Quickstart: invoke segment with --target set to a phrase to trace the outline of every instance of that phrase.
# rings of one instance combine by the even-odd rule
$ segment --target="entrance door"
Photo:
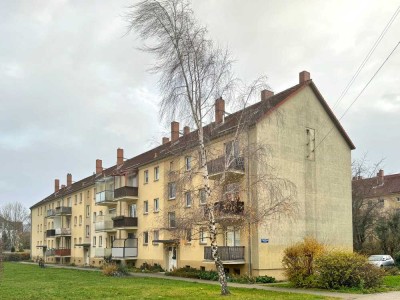
[[[84,257],[85,265],[89,265],[90,263],[90,250],[88,248],[84,248]]]
[[[169,247],[168,248],[168,271],[172,271],[172,270],[177,268],[177,247],[173,246]]]

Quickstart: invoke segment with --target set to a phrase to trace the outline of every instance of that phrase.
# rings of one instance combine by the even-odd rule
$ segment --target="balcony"
[[[55,211],[55,215],[71,215],[72,213],[72,207],[68,207],[63,206],[59,207],[56,207]]]
[[[45,253],[46,256],[55,256],[55,249],[47,249]]]
[[[137,229],[138,225],[138,219],[139,218],[135,217],[118,216],[113,218],[113,226],[114,228],[125,229]]]
[[[107,232],[116,231],[116,229],[114,229],[114,221],[111,219],[116,216],[114,215],[110,215],[104,216],[97,216],[96,218],[95,227],[95,231],[98,232]]]
[[[106,190],[96,193],[95,201],[96,205],[101,205],[108,206],[112,205],[113,206],[117,204],[113,201],[114,199],[114,190]]]
[[[95,248],[95,257],[108,257],[112,255],[112,249],[110,248]]]
[[[137,237],[132,239],[117,239],[113,241],[112,246],[112,259],[117,259],[115,260],[124,259],[136,259],[138,255],[138,241]]]
[[[245,247],[243,246],[219,246],[218,249],[218,253],[221,260],[224,264],[243,264],[245,263],[244,256]],[[209,245],[208,247],[204,247],[204,259],[213,261],[211,248]]]
[[[137,200],[138,198],[138,187],[123,186],[125,187],[121,187],[114,190],[114,200],[118,201]]]
[[[244,174],[245,169],[244,166],[244,161],[243,157],[239,157],[235,158],[228,164],[224,155],[218,158],[207,162],[208,173],[211,180],[216,180],[220,179],[225,174],[225,179],[229,181],[234,181],[240,179]]]
[[[48,238],[56,236],[55,229],[49,229],[51,230],[46,230],[46,237]]]
[[[242,215],[244,211],[244,202],[240,201],[236,201],[224,200],[226,201],[221,201],[214,203],[214,210],[217,216],[230,215]]]
[[[54,249],[54,255],[57,256],[62,257],[71,256],[71,249],[69,248],[57,248],[59,249]]]
[[[58,236],[70,236],[71,234],[71,228],[56,228],[55,231],[55,235]]]
[[[45,215],[49,218],[54,217],[56,214],[56,210],[54,209],[50,209],[48,210],[47,211],[47,215]]]

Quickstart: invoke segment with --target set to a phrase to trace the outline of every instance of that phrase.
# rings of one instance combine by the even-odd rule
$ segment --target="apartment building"
[[[214,206],[221,232],[218,241],[220,256],[228,272],[244,274],[282,276],[282,261],[283,249],[309,235],[333,247],[352,250],[351,181],[351,151],[354,145],[330,109],[310,77],[310,73],[304,71],[299,74],[299,83],[277,94],[267,90],[262,91],[260,101],[240,111],[229,114],[225,111],[224,99],[217,99],[215,105],[215,120],[204,127],[207,143],[207,166],[211,185],[215,188],[222,184],[220,178],[229,179],[229,187],[235,187],[233,191],[214,201]],[[196,170],[199,164],[195,133],[185,126],[181,132],[178,122],[171,122],[171,138],[163,138],[161,145],[135,157],[125,160],[122,148],[117,150],[117,162],[112,168],[102,169],[102,160],[96,160],[96,171],[94,175],[73,183],[71,175],[67,174],[67,185],[59,187],[59,180],[55,180],[54,193],[31,207],[32,221],[32,257],[43,257],[49,262],[100,265],[106,255],[117,261],[139,266],[143,263],[159,263],[165,269],[187,266],[205,269],[214,269],[206,225],[199,225],[196,219],[201,213],[204,202],[204,191],[201,187],[201,179]],[[268,145],[271,154],[268,164],[275,174],[292,182],[296,189],[296,216],[272,219],[264,225],[245,227],[230,226],[229,222],[244,215],[250,206],[260,210],[267,201],[268,195],[250,189],[253,180],[261,171],[258,162],[242,155],[242,149],[255,144]],[[239,122],[244,113],[248,116],[248,129],[241,140],[235,139]],[[181,220],[186,216],[185,234],[176,234]],[[234,159],[227,163],[227,154],[232,154]],[[226,202],[235,203],[228,210]],[[193,224],[187,221],[188,217],[193,219]],[[329,136],[324,135],[331,129]]]

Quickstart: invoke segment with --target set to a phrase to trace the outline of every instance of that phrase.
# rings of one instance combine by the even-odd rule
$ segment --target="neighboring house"
[[[193,240],[189,237],[177,239],[170,234],[170,228],[175,227],[179,214],[173,209],[177,198],[185,196],[186,210],[194,209],[203,205],[201,190],[182,192],[177,191],[174,175],[177,170],[189,170],[195,166],[194,161],[198,151],[194,148],[197,132],[192,132],[185,126],[180,137],[179,123],[171,122],[171,140],[164,138],[161,146],[124,161],[123,149],[117,149],[117,165],[103,170],[101,160],[96,160],[96,173],[73,184],[71,175],[67,174],[67,185],[59,188],[59,182],[56,178],[54,193],[31,207],[32,223],[32,257],[45,256],[48,262],[100,265],[105,257],[111,255],[113,259],[139,266],[144,263],[159,263],[165,269],[188,266],[204,269],[215,269],[214,263],[210,259],[210,243],[203,228],[199,228],[199,239]],[[251,234],[244,230],[240,231],[232,227],[223,228],[225,234],[218,240],[221,256],[227,271],[244,274],[282,276],[282,257],[284,248],[310,235],[330,246],[352,250],[351,179],[351,151],[354,146],[312,81],[308,72],[304,71],[299,74],[299,84],[275,95],[272,91],[262,91],[261,101],[247,108],[246,113],[252,114],[247,140],[239,143],[258,143],[268,145],[272,153],[270,165],[277,175],[285,178],[296,184],[297,196],[297,215],[292,219],[283,217],[272,221],[266,226],[259,226],[252,229]],[[214,149],[207,153],[210,179],[217,178],[219,170],[218,163],[224,161],[225,153],[233,150],[232,141],[240,111],[232,114],[226,114],[224,100],[218,98],[215,109],[215,120],[204,128],[208,141],[207,147]],[[238,150],[238,163],[232,171],[237,185],[246,186],[251,180],[249,173],[257,172],[254,161],[240,160]],[[240,202],[246,204],[253,195],[240,193]],[[260,197],[251,200],[260,206],[265,200]],[[238,208],[233,214],[242,211]]]
[[[20,235],[22,234],[23,230],[23,223],[21,222],[15,222],[7,220],[4,218],[0,216],[0,238],[1,240],[5,234],[8,241],[7,244],[3,247],[10,248],[13,246],[16,248],[18,248],[20,240]],[[7,249],[5,250],[9,250],[11,249]]]

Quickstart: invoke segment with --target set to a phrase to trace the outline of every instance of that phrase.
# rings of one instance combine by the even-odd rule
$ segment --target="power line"
[[[343,118],[353,105],[359,98],[372,81],[376,76],[392,55],[400,44],[400,42],[399,41],[390,53],[377,70],[371,78],[357,96],[349,106],[338,120],[340,121]],[[335,127],[335,125],[334,125],[317,145],[312,151],[316,151],[316,150],[321,143],[325,140]]]
[[[375,42],[371,49],[358,68],[356,72],[353,76],[350,81],[342,92],[335,104],[333,105],[332,110],[338,105],[347,93],[349,89],[356,79],[361,71],[364,67],[368,61],[385,35],[388,30],[396,18],[400,11],[400,5],[396,10],[376,41]]]

